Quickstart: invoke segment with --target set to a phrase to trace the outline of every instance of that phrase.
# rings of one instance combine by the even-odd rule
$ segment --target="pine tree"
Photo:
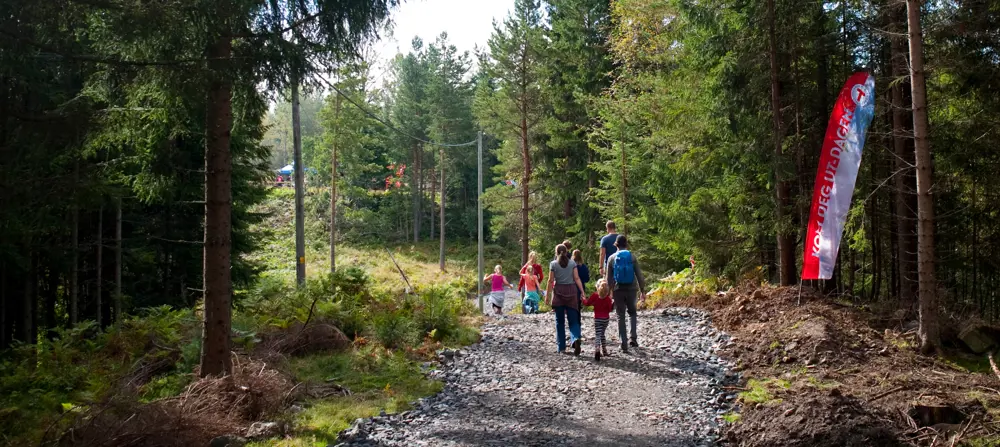
[[[481,125],[510,144],[516,144],[521,166],[518,185],[521,199],[519,233],[522,263],[526,262],[529,251],[530,235],[530,223],[533,152],[530,147],[534,142],[539,125],[543,117],[543,107],[540,83],[540,70],[543,46],[540,11],[538,2],[534,0],[516,0],[514,11],[500,24],[494,23],[494,31],[489,40],[489,58],[481,58],[481,67],[491,84],[480,84],[474,109]]]
[[[937,317],[937,283],[935,277],[934,210],[934,202],[931,192],[933,178],[930,148],[926,85],[923,58],[923,35],[921,27],[921,9],[922,3],[915,0],[907,0],[908,31],[910,62],[910,72],[914,129],[918,214],[917,226],[918,236],[919,314],[920,325],[918,331],[921,352],[928,353],[938,350],[940,346],[940,338]]]

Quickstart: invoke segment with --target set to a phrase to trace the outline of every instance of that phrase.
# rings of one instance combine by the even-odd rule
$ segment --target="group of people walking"
[[[570,241],[565,241],[555,247],[553,260],[549,263],[548,282],[544,283],[545,274],[542,265],[538,264],[537,253],[531,252],[525,265],[520,269],[517,290],[523,291],[522,307],[523,313],[537,313],[542,299],[551,307],[555,315],[557,351],[564,354],[570,346],[574,355],[580,355],[582,348],[582,324],[581,311],[584,306],[592,306],[594,310],[594,359],[599,362],[602,357],[609,355],[605,334],[610,322],[610,313],[613,308],[617,314],[620,345],[621,352],[628,352],[630,347],[637,347],[637,305],[645,299],[646,284],[637,259],[630,251],[627,236],[617,234],[616,225],[612,220],[606,223],[607,234],[601,240],[599,249],[600,269],[595,292],[587,297],[585,285],[590,282],[590,272],[580,250],[573,250]],[[503,275],[499,265],[484,280],[493,286],[489,301],[495,313],[502,314],[505,287],[514,288]],[[569,337],[565,334],[568,325]],[[630,321],[626,325],[626,315]]]

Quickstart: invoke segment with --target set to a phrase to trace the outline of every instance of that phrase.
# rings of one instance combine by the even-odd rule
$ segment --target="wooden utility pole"
[[[529,186],[531,179],[531,163],[529,147],[528,124],[527,112],[522,104],[520,126],[521,145],[523,161],[523,171],[521,187],[522,198],[521,215],[521,248],[522,252],[521,261],[522,265],[526,263],[528,258],[530,241],[529,236],[530,191]]]
[[[297,285],[301,287],[305,284],[306,276],[305,251],[304,228],[304,182],[302,161],[301,132],[299,90],[297,75],[293,74],[291,89],[293,144],[294,182],[295,190],[295,235],[296,257],[296,277]]]
[[[445,149],[443,145],[439,149],[440,177],[440,182],[441,200],[439,212],[439,232],[440,244],[439,265],[440,271],[445,272],[445,252],[446,248],[445,233],[445,212],[446,192],[445,187],[446,183],[445,170]]]
[[[934,204],[931,192],[933,178],[932,171],[932,161],[929,140],[929,125],[927,111],[926,89],[920,16],[922,3],[915,0],[907,0],[908,28],[910,59],[910,69],[914,133],[918,214],[917,226],[918,240],[918,263],[919,289],[918,293],[919,325],[918,334],[920,339],[922,352],[929,353],[937,351],[941,345],[937,317],[937,288],[935,276],[934,213]]]
[[[627,167],[626,144],[624,140],[620,141],[621,147],[621,166],[622,188],[622,212],[621,231],[623,235],[627,236],[628,232],[627,208],[628,200],[628,186]]]
[[[482,279],[484,276],[484,239],[483,216],[483,148],[482,142],[484,133],[480,130],[477,134],[477,216],[478,249],[477,264],[477,276],[476,281],[477,285],[477,296],[480,312],[484,311],[483,292],[484,285]]]
[[[332,146],[331,163],[332,168],[331,177],[331,193],[330,244],[330,273],[333,274],[336,270],[336,246],[337,232],[336,228],[337,216],[337,182],[338,178],[337,169],[337,140],[342,137],[338,132],[335,136]],[[335,101],[335,113],[334,120],[338,130],[340,129],[340,124],[339,120],[341,107],[341,97],[338,92]]]

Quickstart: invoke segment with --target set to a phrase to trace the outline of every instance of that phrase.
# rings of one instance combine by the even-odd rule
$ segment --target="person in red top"
[[[537,279],[537,284],[543,284],[544,278],[543,267],[537,263],[537,252],[531,251],[528,256],[527,263],[520,269],[519,274],[524,276],[528,271],[528,267],[531,266]],[[524,277],[522,276],[518,283],[517,287],[518,293],[525,292],[524,288]],[[525,297],[526,297],[526,293],[522,295],[522,304]]]
[[[600,361],[602,356],[609,356],[605,338],[605,333],[610,321],[610,313],[613,308],[614,301],[610,298],[611,293],[610,288],[605,279],[599,279],[596,284],[597,291],[584,300],[583,304],[587,306],[593,306],[594,310],[595,344],[595,352],[594,357],[595,361]]]

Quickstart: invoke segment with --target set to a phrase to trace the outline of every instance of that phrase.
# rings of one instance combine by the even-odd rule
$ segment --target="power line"
[[[477,139],[464,143],[449,144],[443,143],[439,143],[423,139],[404,132],[393,125],[387,122],[356,102],[349,96],[345,94],[335,86],[320,75],[316,77],[329,87],[336,93],[370,117],[394,131],[408,138],[430,145],[446,147],[462,147],[471,146],[477,144]]]

